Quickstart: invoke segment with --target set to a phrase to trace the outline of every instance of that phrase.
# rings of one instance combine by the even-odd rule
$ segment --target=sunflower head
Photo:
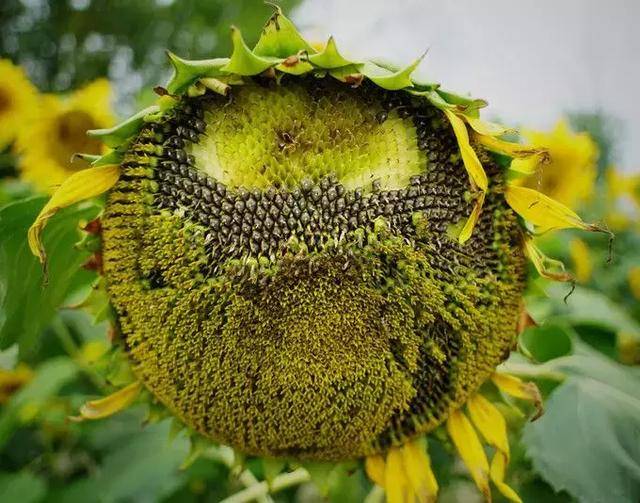
[[[531,231],[570,227],[598,230],[563,205],[527,187],[506,184],[505,173],[489,152],[499,152],[520,161],[549,157],[547,149],[502,141],[506,128],[480,120],[478,110],[485,103],[443,91],[438,84],[417,82],[411,76],[420,59],[402,70],[344,58],[332,38],[318,51],[300,36],[290,21],[277,9],[255,47],[249,50],[237,28],[232,30],[232,57],[191,62],[170,54],[175,71],[157,103],[115,127],[90,132],[113,149],[94,161],[94,167],[73,174],[45,207],[28,235],[32,250],[45,262],[39,232],[56,209],[108,190],[101,226],[103,276],[122,344],[137,377],[151,393],[196,432],[250,454],[320,460],[338,460],[370,456],[369,475],[390,491],[394,472],[429,467],[428,459],[414,439],[444,423],[479,486],[488,495],[488,473],[501,492],[516,502],[518,497],[503,481],[509,457],[504,421],[493,405],[476,393],[487,379],[519,398],[539,399],[535,389],[518,380],[493,373],[514,347],[526,277],[526,255],[547,277],[569,279],[531,243]],[[140,385],[132,383],[111,400],[93,403],[85,412],[92,418],[134,398]],[[473,423],[496,452],[490,468],[473,426],[460,409],[467,403]],[[419,476],[406,487],[432,497],[438,485]]]

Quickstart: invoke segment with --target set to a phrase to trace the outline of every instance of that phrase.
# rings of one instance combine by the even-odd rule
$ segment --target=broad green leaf
[[[74,244],[78,239],[78,220],[92,220],[100,209],[95,203],[87,202],[61,211],[49,224],[42,237],[44,245],[49,254],[49,281],[43,288],[43,272],[38,260],[30,251],[27,241],[27,231],[46,202],[46,197],[35,197],[13,203],[0,210],[0,349],[7,348],[15,342],[19,342],[21,355],[29,353],[41,332],[50,322],[56,310],[73,290],[90,283],[95,274],[80,268],[89,255],[75,249]]]
[[[159,106],[153,105],[135,114],[124,121],[111,128],[90,130],[87,133],[88,136],[98,139],[108,146],[114,148],[120,145],[139,132],[143,125],[146,116],[155,113],[159,111]]]
[[[74,378],[78,370],[76,364],[67,357],[59,357],[46,361],[37,368],[35,377],[15,394],[3,408],[0,414],[0,450],[16,428],[36,416],[45,402],[50,398],[58,393],[59,389]]]
[[[607,359],[581,345],[574,355],[552,360],[541,366],[552,371],[561,372],[567,377],[564,383],[555,390],[545,404],[546,414],[537,421],[526,426],[523,439],[534,467],[557,491],[565,490],[582,502],[638,502],[640,498],[640,377],[635,369],[625,367]]]
[[[283,13],[280,7],[276,6],[276,10],[266,24],[260,37],[253,51],[254,55],[277,58],[285,58],[303,51],[312,54],[316,52],[313,48],[299,33],[294,25]]]
[[[28,471],[24,470],[16,473],[0,473],[0,501],[5,502],[36,503],[44,499],[46,492],[46,482],[40,477]]]
[[[520,335],[519,342],[524,351],[539,362],[543,362],[569,354],[572,348],[571,336],[564,327],[557,325],[549,324],[536,327],[531,327],[526,330]]]

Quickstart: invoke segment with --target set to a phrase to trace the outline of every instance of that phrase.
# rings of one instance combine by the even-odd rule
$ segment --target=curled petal
[[[478,135],[491,136],[491,137],[500,136],[507,134],[513,133],[516,131],[512,128],[508,128],[500,124],[482,120],[478,117],[475,117],[470,115],[464,114],[464,119]]]
[[[28,244],[33,254],[37,256],[44,268],[46,278],[46,252],[40,238],[43,230],[48,220],[61,209],[80,201],[94,197],[108,190],[117,182],[120,172],[119,165],[107,165],[105,166],[93,167],[76,172],[66,179],[43,208],[28,231]]]
[[[99,419],[108,417],[128,407],[135,399],[138,395],[141,389],[141,382],[135,382],[104,398],[87,402],[80,408],[80,417],[75,419],[81,420],[88,419]]]
[[[533,189],[509,184],[505,195],[507,203],[524,219],[537,227],[542,232],[554,229],[575,228],[591,231],[608,232],[603,228],[594,224],[586,223],[571,209],[559,202]]]
[[[573,280],[573,276],[569,273],[565,271],[564,264],[560,261],[546,256],[533,242],[532,238],[527,238],[524,242],[525,247],[524,250],[526,255],[530,259],[537,271],[542,277],[556,281],[565,282]]]
[[[546,149],[539,147],[534,147],[506,141],[493,136],[478,134],[474,134],[474,138],[489,151],[515,158],[529,158],[533,156],[539,156],[540,161],[544,161],[548,160],[548,152]]]
[[[460,244],[465,243],[471,236],[474,228],[479,218],[484,202],[485,197],[485,193],[481,192],[478,196],[475,203],[471,213],[462,229],[458,238]]]
[[[447,431],[465,465],[467,466],[476,485],[488,501],[491,501],[491,493],[489,485],[489,466],[487,458],[479,439],[472,425],[466,416],[459,409],[451,413],[446,423]]]
[[[531,419],[534,420],[541,416],[544,412],[542,402],[542,398],[539,390],[535,384],[531,382],[525,382],[515,376],[503,373],[495,372],[491,378],[494,384],[503,392],[513,397],[533,402],[537,410],[536,415]]]
[[[375,455],[371,456],[368,456],[365,461],[365,469],[368,477],[376,484],[381,487],[385,488],[385,474],[386,468],[385,461],[382,455]]]

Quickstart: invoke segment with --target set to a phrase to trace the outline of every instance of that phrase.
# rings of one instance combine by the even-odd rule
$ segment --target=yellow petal
[[[413,441],[404,445],[402,448],[403,459],[406,472],[412,490],[420,503],[430,503],[436,500],[438,489],[438,485],[432,470],[430,460],[425,446],[418,441]]]
[[[573,278],[571,274],[565,271],[564,265],[561,261],[547,257],[533,242],[531,238],[524,239],[525,253],[532,262],[538,273],[543,277],[556,281],[563,281],[561,282],[571,281]]]
[[[468,419],[459,409],[451,413],[447,421],[446,425],[449,436],[452,440],[461,458],[469,470],[474,481],[479,489],[485,497],[487,501],[491,501],[491,494],[489,486],[489,467],[485,452],[476,433]]]
[[[522,500],[514,490],[504,482],[506,467],[508,463],[508,459],[502,452],[498,451],[494,456],[491,463],[490,473],[492,481],[501,493],[503,495],[508,499],[516,503],[522,503]]]
[[[542,232],[553,229],[576,228],[592,231],[607,232],[603,228],[593,224],[586,223],[572,210],[561,203],[533,189],[510,184],[507,188],[505,196],[508,204],[523,218],[539,228]]]
[[[471,213],[462,229],[458,238],[460,244],[465,243],[471,236],[474,228],[479,218],[481,212],[485,197],[485,193],[483,192],[478,195],[475,203]]]
[[[514,158],[528,158],[532,156],[537,156],[540,162],[545,162],[549,159],[547,150],[541,147],[535,147],[528,145],[524,145],[499,139],[493,136],[479,134],[475,133],[474,138],[489,151]]]
[[[79,420],[88,419],[101,419],[112,415],[122,410],[128,406],[134,401],[141,389],[141,382],[135,382],[104,398],[87,402],[80,408],[80,415]]]
[[[506,421],[497,408],[482,395],[477,394],[468,400],[467,405],[473,423],[480,432],[487,443],[493,446],[496,450],[491,465],[490,474],[492,480],[500,492],[509,499],[518,503],[522,503],[516,492],[504,482],[505,473],[509,460],[509,447],[507,435]]]
[[[480,135],[493,136],[500,136],[515,132],[514,128],[508,128],[499,124],[487,121],[484,121],[477,117],[470,116],[465,114],[464,118],[474,131]]]
[[[587,283],[591,277],[593,269],[593,264],[591,260],[589,248],[585,242],[582,239],[576,238],[571,240],[569,247],[570,255],[574,265],[575,275],[578,282],[583,283]]]
[[[537,409],[537,414],[531,419],[534,420],[541,416],[543,412],[542,400],[540,392],[535,384],[531,382],[525,382],[517,377],[507,374],[496,372],[491,377],[494,384],[503,392],[516,398],[532,401]]]
[[[387,503],[406,503],[410,501],[408,492],[409,490],[404,469],[401,450],[398,448],[391,448],[387,454],[385,474],[385,487],[387,499]]]
[[[66,179],[43,208],[28,231],[28,243],[33,254],[37,256],[43,266],[46,266],[46,253],[40,238],[42,232],[47,222],[56,212],[77,202],[94,197],[108,190],[117,182],[120,170],[118,165],[106,165],[86,169],[76,172]]]
[[[458,143],[465,168],[473,184],[485,193],[488,187],[488,179],[483,167],[478,158],[476,153],[473,149],[470,144],[468,132],[465,123],[460,117],[450,110],[443,109],[444,112],[451,124]]]
[[[375,455],[371,456],[368,456],[365,461],[365,470],[369,479],[373,481],[376,484],[381,487],[385,487],[385,473],[386,469],[385,462],[383,456],[379,455]]]

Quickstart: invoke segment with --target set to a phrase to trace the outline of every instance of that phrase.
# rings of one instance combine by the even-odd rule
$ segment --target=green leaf
[[[108,146],[114,148],[124,143],[130,138],[137,134],[143,126],[145,117],[159,111],[159,106],[153,105],[139,112],[117,125],[107,129],[99,129],[89,130],[87,133],[88,136],[98,139]]]
[[[289,56],[297,54],[301,51],[305,51],[311,54],[316,52],[313,48],[300,34],[294,25],[283,13],[279,6],[275,6],[276,10],[266,24],[260,37],[253,51],[256,56],[260,56],[276,58],[286,58]]]
[[[559,325],[549,324],[541,326],[528,328],[520,335],[519,342],[523,350],[538,362],[543,362],[569,354],[572,349],[571,335],[566,328]]]
[[[58,357],[47,361],[37,368],[35,377],[15,394],[5,406],[0,414],[0,450],[17,427],[37,416],[41,408],[48,399],[57,394],[60,388],[74,378],[78,370],[76,364],[67,357]]]
[[[188,60],[181,58],[169,51],[166,52],[175,71],[166,86],[169,93],[174,94],[178,94],[182,92],[197,80],[204,77],[217,77],[223,75],[222,68],[229,63],[229,58],[218,58],[203,60]]]
[[[262,461],[265,480],[270,484],[276,476],[282,472],[287,464],[287,461],[283,459],[263,458]]]
[[[313,54],[309,55],[308,60],[317,67],[324,69],[333,69],[353,64],[355,62],[347,60],[339,52],[334,38],[330,37],[328,40],[324,49],[321,53]]]
[[[540,367],[564,373],[567,377],[566,381],[553,392],[545,404],[546,413],[543,417],[525,428],[523,439],[534,467],[557,491],[565,490],[581,501],[588,502],[636,502],[640,500],[640,444],[638,437],[640,430],[640,377],[635,369],[622,366],[601,356],[594,351],[580,345],[576,354],[551,361]]]
[[[63,210],[51,220],[43,234],[43,242],[49,253],[49,281],[44,288],[42,268],[29,249],[26,238],[28,229],[46,202],[47,197],[35,197],[13,203],[0,210],[0,349],[6,348],[15,342],[19,342],[21,355],[31,352],[42,330],[49,324],[57,309],[74,290],[89,283],[96,274],[83,270],[80,266],[86,261],[88,254],[75,249],[74,244],[79,238],[78,220],[89,220],[95,217],[99,209],[95,203],[87,202]]]
[[[280,59],[274,58],[261,57],[253,53],[246,44],[239,29],[232,26],[232,34],[233,50],[232,55],[229,61],[221,70],[225,72],[246,76],[257,75],[268,69],[281,61]]]
[[[27,471],[23,471],[15,473],[0,473],[0,501],[7,502],[36,503],[44,499],[46,491],[46,484],[43,479]]]

